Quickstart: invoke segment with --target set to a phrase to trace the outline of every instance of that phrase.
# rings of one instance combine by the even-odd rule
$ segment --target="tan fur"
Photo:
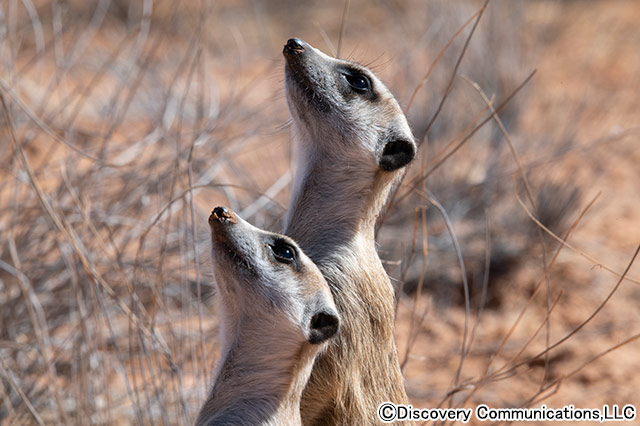
[[[306,43],[292,38],[284,48],[287,102],[293,118],[293,131],[300,153],[298,171],[288,214],[285,233],[295,239],[321,270],[330,286],[341,317],[341,333],[318,358],[302,399],[302,417],[304,425],[368,425],[381,423],[376,416],[377,407],[381,402],[408,403],[393,336],[395,303],[393,288],[376,252],[374,236],[375,223],[393,185],[402,174],[405,166],[415,155],[415,142],[402,111],[391,94],[369,70],[356,64],[329,57]],[[362,74],[368,83],[368,91],[359,90],[360,81],[352,78]]]
[[[218,207],[213,211],[209,221],[212,230],[214,270],[218,292],[217,299],[221,322],[222,355],[213,388],[196,421],[196,425],[301,425],[300,398],[310,375],[315,357],[325,346],[324,342],[335,334],[338,328],[338,315],[328,285],[318,269],[290,238],[260,230],[250,225],[225,208]],[[283,247],[293,253],[291,260],[278,255]]]

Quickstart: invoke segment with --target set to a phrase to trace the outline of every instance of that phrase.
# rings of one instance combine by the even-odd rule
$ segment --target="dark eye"
[[[359,91],[365,91],[369,89],[370,85],[369,79],[365,76],[361,74],[344,74],[345,78],[351,87]]]
[[[291,263],[295,261],[296,255],[295,249],[287,243],[283,241],[279,240],[269,245],[273,253],[275,258],[278,262],[285,263]]]

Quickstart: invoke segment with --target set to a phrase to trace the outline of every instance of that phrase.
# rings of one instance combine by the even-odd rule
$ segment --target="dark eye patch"
[[[358,73],[345,73],[344,76],[350,86],[357,91],[364,92],[370,90],[371,84],[369,79],[365,75]]]
[[[274,256],[275,260],[281,263],[291,264],[296,262],[297,257],[297,253],[295,248],[284,240],[282,239],[276,239],[271,244],[267,244],[271,250]]]
[[[338,87],[345,99],[356,98],[364,98],[372,102],[377,102],[379,98],[373,78],[369,76],[367,70],[351,64],[341,64],[336,66],[338,83]]]

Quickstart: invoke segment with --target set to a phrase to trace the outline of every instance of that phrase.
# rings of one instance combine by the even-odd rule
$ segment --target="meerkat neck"
[[[302,398],[302,411],[308,424],[324,424],[320,419],[328,418],[327,422],[338,424],[371,424],[371,417],[380,403],[386,400],[404,404],[407,400],[393,335],[395,298],[394,290],[378,256],[375,245],[375,223],[399,174],[372,169],[365,158],[350,164],[343,159],[319,150],[323,144],[299,139],[300,159],[284,232],[294,238],[320,269],[331,287],[335,302],[342,315],[341,332],[316,361],[316,366]]]
[[[300,403],[301,395],[311,373],[314,356],[308,349],[291,347],[285,339],[275,343],[274,338],[254,327],[239,327],[237,335],[243,337],[233,341],[227,349],[223,351],[216,381],[196,424],[199,426],[212,424],[221,425],[284,425],[301,424],[300,411]],[[212,413],[208,417],[202,413]]]
[[[349,245],[357,234],[367,237],[361,240],[369,243],[367,249],[375,251],[374,241],[375,223],[393,184],[393,178],[381,172],[376,173],[354,165],[353,170],[336,170],[334,161],[328,160],[326,153],[321,154],[307,153],[301,157],[305,159],[304,163],[299,164],[285,226],[285,233],[296,240],[314,262],[322,263],[327,253],[332,253],[330,249]],[[304,143],[301,147],[318,146],[311,143]]]

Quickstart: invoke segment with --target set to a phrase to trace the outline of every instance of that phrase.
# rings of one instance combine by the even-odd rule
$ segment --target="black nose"
[[[209,218],[209,222],[212,222],[216,221],[220,223],[236,223],[237,221],[234,213],[226,208],[227,207],[219,206],[214,208]]]
[[[284,45],[283,53],[288,54],[301,53],[305,51],[305,49],[304,42],[296,38],[292,38],[287,41],[287,42],[285,46]]]

